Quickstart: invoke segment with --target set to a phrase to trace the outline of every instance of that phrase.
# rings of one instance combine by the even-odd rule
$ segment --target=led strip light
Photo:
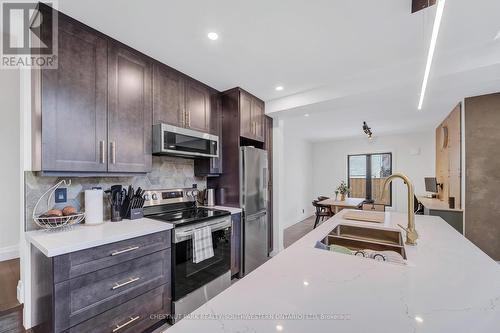
[[[437,9],[435,18],[433,28],[429,50],[427,60],[421,92],[418,106],[418,110],[422,109],[424,99],[429,77],[430,71],[435,50],[439,31],[442,17],[446,0],[439,0],[437,5]]]

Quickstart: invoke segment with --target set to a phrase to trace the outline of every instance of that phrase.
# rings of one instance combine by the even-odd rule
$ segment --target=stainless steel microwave
[[[155,124],[153,127],[153,154],[160,155],[170,155],[184,157],[191,157],[196,158],[205,157],[210,158],[219,156],[219,140],[218,136],[189,129],[174,126],[166,124]]]

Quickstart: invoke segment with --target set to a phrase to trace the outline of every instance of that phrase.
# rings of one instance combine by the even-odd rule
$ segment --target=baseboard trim
[[[23,282],[20,280],[19,279],[16,290],[17,294],[17,298],[19,303],[24,304],[24,289]]]
[[[5,248],[0,248],[0,262],[17,258],[19,258],[19,245],[13,245],[15,246],[3,247]]]

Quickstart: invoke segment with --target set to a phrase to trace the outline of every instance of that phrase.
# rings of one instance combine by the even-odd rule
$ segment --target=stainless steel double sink
[[[361,226],[356,226],[348,224],[339,224],[323,239],[322,243],[329,246],[332,245],[338,245],[349,249],[354,252],[357,251],[370,250],[378,252],[385,251],[394,251],[401,255],[406,260],[407,260],[403,237],[401,232],[397,230],[380,229]]]

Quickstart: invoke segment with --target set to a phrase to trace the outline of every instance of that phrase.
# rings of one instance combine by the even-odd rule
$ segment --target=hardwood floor
[[[19,258],[11,260],[0,262],[0,286],[1,284],[0,293],[0,313],[10,309],[19,305],[17,298],[16,290],[20,275]]]
[[[308,218],[289,227],[284,230],[284,238],[283,236],[284,243],[284,247],[286,248],[302,237],[309,232],[313,230],[314,223],[315,219],[315,215]]]
[[[0,333],[20,333],[25,331],[22,325],[22,314],[23,306],[17,301],[17,284],[20,278],[20,269],[19,258],[11,260],[0,262]]]

